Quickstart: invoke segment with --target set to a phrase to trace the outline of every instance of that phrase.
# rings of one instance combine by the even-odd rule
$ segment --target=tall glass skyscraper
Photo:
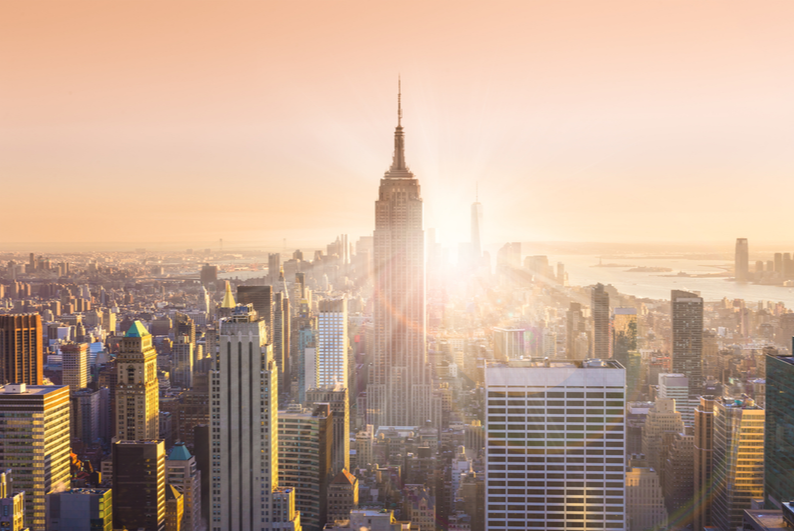
[[[764,494],[766,507],[770,509],[780,508],[782,502],[793,501],[793,467],[793,381],[795,377],[793,371],[793,356],[776,356],[768,354],[766,358],[766,376],[765,405],[766,409],[764,454],[765,474]]]
[[[395,131],[393,163],[381,180],[378,199],[375,204],[374,259],[374,357],[367,388],[367,423],[375,425],[420,426],[430,417],[431,389],[426,363],[425,274],[423,216],[423,205],[418,181],[405,163],[404,140],[399,93],[398,100],[398,124]]]

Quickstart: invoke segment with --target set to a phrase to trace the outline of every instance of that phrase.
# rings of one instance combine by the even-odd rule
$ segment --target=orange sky
[[[397,74],[402,74],[407,161],[422,183],[427,223],[446,242],[467,241],[469,205],[479,182],[487,242],[550,240],[593,241],[728,241],[742,235],[753,241],[793,241],[793,6],[791,1],[528,1],[504,2],[188,1],[25,2],[0,1],[0,167],[5,225],[0,242],[174,242],[255,241],[280,246],[282,238],[306,246],[325,243],[343,231],[355,237],[371,232],[378,181],[391,160]]]

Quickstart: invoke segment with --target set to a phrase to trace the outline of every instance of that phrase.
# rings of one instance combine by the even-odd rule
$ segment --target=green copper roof
[[[150,334],[140,321],[135,320],[132,325],[125,335],[125,337],[143,337]]]
[[[176,443],[168,456],[168,460],[174,461],[177,460],[188,460],[192,457],[190,453],[187,449],[184,443]]]

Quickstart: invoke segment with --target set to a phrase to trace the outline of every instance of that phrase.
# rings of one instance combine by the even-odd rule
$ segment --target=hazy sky
[[[354,237],[372,232],[378,182],[391,161],[398,73],[402,76],[407,161],[422,184],[427,227],[435,227],[444,242],[468,241],[468,212],[478,182],[485,215],[485,240],[662,241],[751,240],[793,242],[793,1],[478,1],[172,1],[30,2],[0,1],[0,168],[3,220],[0,242],[169,242],[258,241],[274,246],[286,237],[291,247],[323,244],[345,231]]]

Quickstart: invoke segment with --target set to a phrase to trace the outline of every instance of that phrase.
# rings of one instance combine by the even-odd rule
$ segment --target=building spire
[[[407,171],[405,160],[402,121],[401,88],[400,76],[399,75],[398,84],[398,124],[395,131],[393,162],[390,171]]]
[[[398,82],[398,127],[401,127],[402,114],[401,99],[401,82],[400,77],[399,75]]]

